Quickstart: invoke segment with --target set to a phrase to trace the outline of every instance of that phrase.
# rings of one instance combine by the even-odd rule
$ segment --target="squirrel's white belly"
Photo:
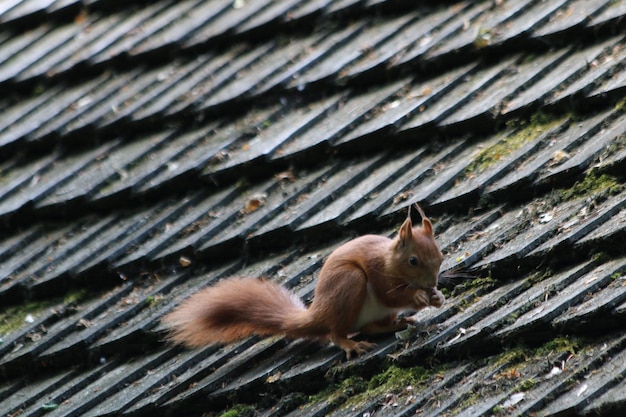
[[[380,303],[375,294],[368,283],[367,290],[367,295],[364,304],[356,321],[351,330],[353,331],[357,331],[367,324],[373,322],[383,319],[393,313],[397,313],[406,310],[406,308],[390,308]]]

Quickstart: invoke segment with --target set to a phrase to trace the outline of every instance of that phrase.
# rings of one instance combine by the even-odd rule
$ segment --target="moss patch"
[[[39,302],[31,302],[21,305],[8,307],[4,311],[0,313],[0,336],[12,333],[17,330],[26,325],[26,317],[30,315],[36,318],[42,314],[43,312],[52,307],[54,303],[50,301],[43,301]]]
[[[51,300],[33,301],[19,305],[7,307],[0,312],[0,337],[13,332],[27,325],[26,318],[29,315],[33,316],[35,319],[51,308],[64,305],[66,306],[78,304],[88,298],[90,294],[87,290],[79,290],[68,294],[62,298],[56,298]]]
[[[253,407],[249,405],[241,405],[239,404],[234,406],[230,409],[221,414],[220,417],[251,417],[255,415],[255,411]]]
[[[390,366],[389,368],[371,378],[368,384],[367,389],[371,391],[375,391],[384,392],[404,387],[408,385],[416,385],[426,380],[432,373],[420,366],[409,368],[402,368],[395,366]]]
[[[554,273],[550,268],[546,268],[545,270],[534,273],[531,275],[526,279],[528,283],[528,287],[532,286],[540,282],[553,276],[554,276]]]
[[[67,294],[62,300],[63,304],[70,305],[77,304],[84,301],[93,295],[86,289],[80,289],[73,292]]]
[[[525,392],[530,390],[536,386],[537,385],[537,381],[536,380],[532,378],[528,378],[521,382],[514,391],[520,391]]]
[[[555,118],[541,113],[536,113],[527,124],[519,124],[516,131],[499,142],[484,149],[477,154],[465,170],[462,177],[467,178],[481,173],[494,165],[527,143],[531,142],[538,138],[541,134],[555,127],[566,120],[569,116],[559,118]]]
[[[157,294],[155,295],[151,295],[147,297],[146,296],[145,302],[148,307],[152,307],[156,306],[161,303],[164,299],[164,296],[161,294]]]
[[[566,201],[580,197],[592,195],[597,198],[606,198],[609,196],[617,194],[624,189],[624,184],[620,182],[617,178],[606,174],[600,174],[593,170],[588,172],[583,179],[577,182],[572,187],[560,191],[561,198]]]
[[[404,395],[411,395],[412,391],[424,386],[439,375],[439,370],[430,370],[421,366],[406,368],[390,365],[382,371],[368,379],[361,376],[351,376],[315,395],[309,397],[309,403],[325,402],[345,410],[357,409],[369,403],[374,399],[379,399],[381,404],[386,401],[387,395],[395,398]]]
[[[518,368],[520,364],[545,360],[546,356],[558,355],[566,353],[576,355],[588,342],[578,338],[561,336],[553,339],[538,347],[534,348],[523,345],[517,345],[509,349],[492,360],[494,366],[507,366],[510,368]],[[520,389],[528,390],[536,381],[529,380],[521,383]]]
[[[413,389],[426,385],[438,372],[434,370],[429,370],[423,367],[419,366],[408,368],[403,368],[393,365],[391,365],[379,374],[375,375],[368,381],[361,385],[362,391],[358,393],[352,393],[349,398],[342,407],[344,409],[351,409],[367,403],[373,399],[378,398],[383,402],[388,394],[393,396],[405,394],[410,395]]]
[[[359,376],[352,376],[341,381],[340,383],[331,385],[322,391],[314,395],[309,396],[309,403],[316,403],[324,401],[336,406],[345,402],[350,397],[357,393],[360,393],[366,390],[367,384],[363,378]]]
[[[451,296],[456,296],[466,292],[472,289],[488,290],[497,285],[498,281],[490,276],[488,277],[480,278],[476,278],[468,280],[461,284],[456,286],[453,290]]]
[[[526,348],[520,346],[516,346],[516,347],[508,349],[497,357],[493,362],[495,366],[501,366],[514,364],[528,360],[529,355]]]
[[[620,110],[625,113],[626,113],[626,98],[625,98],[621,100],[615,105],[615,109],[617,110]],[[618,2],[614,3],[617,4],[617,3]]]
[[[583,345],[580,339],[577,338],[559,337],[548,342],[542,346],[536,349],[535,355],[539,357],[544,357],[556,353],[566,353],[575,354],[580,348]]]

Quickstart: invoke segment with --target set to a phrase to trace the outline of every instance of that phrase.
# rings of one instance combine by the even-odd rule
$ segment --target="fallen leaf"
[[[244,208],[244,213],[249,214],[257,210],[264,205],[267,199],[267,194],[258,194],[250,197],[246,202]]]
[[[280,371],[277,372],[267,377],[266,382],[267,383],[273,383],[279,380],[281,376],[282,375]]]

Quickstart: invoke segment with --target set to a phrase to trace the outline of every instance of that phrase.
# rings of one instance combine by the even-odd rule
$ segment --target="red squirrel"
[[[441,307],[445,298],[437,288],[439,269],[444,257],[434,238],[432,224],[420,207],[416,206],[422,218],[422,225],[413,228],[410,211],[394,239],[376,235],[361,236],[340,246],[329,255],[321,269],[311,305],[308,309],[298,297],[286,288],[268,280],[255,278],[229,278],[197,292],[164,317],[163,321],[169,331],[169,340],[192,348],[218,343],[228,343],[253,335],[283,335],[292,339],[303,338],[328,340],[345,351],[348,360],[353,352],[359,355],[374,347],[375,343],[351,340],[348,335],[358,332],[368,334],[391,332],[405,328],[412,318],[398,318],[398,312],[409,310],[416,311],[428,306]]]

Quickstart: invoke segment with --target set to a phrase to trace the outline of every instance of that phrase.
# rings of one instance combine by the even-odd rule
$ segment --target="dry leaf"
[[[246,201],[245,206],[243,210],[245,214],[249,214],[257,210],[264,205],[267,199],[267,194],[258,194],[253,196],[252,196]]]

